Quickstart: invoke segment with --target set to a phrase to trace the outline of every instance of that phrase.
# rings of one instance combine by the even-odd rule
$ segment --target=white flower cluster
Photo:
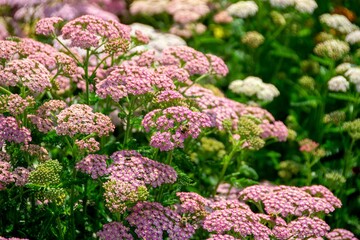
[[[341,33],[346,34],[348,34],[353,31],[358,29],[358,27],[350,22],[349,19],[342,15],[337,14],[333,14],[325,13],[327,14],[322,14],[320,17],[320,22],[325,25],[338,31]]]
[[[229,6],[226,10],[231,16],[233,16],[241,18],[246,18],[252,16],[253,16],[258,12],[258,8],[257,4],[253,1],[240,1],[238,2],[233,4]]]
[[[353,44],[360,43],[360,30],[356,30],[352,32],[347,35],[345,39],[348,43]]]
[[[240,94],[244,94],[247,96],[252,96],[256,95],[257,99],[270,102],[271,101],[276,97],[280,95],[279,91],[275,86],[271,84],[265,83],[260,78],[252,76],[250,76],[242,80],[236,80],[230,83],[229,88],[233,93]]]
[[[348,43],[337,39],[331,39],[320,43],[315,46],[314,51],[318,56],[330,58],[334,60],[338,60],[342,58],[347,54],[349,53],[350,49]]]
[[[347,81],[345,77],[341,76],[336,76],[332,78],[328,81],[328,88],[330,91],[341,92],[346,92],[349,88],[349,82]]]
[[[318,6],[315,0],[269,0],[271,5],[271,6],[279,8],[295,7],[296,10],[303,13],[313,13],[314,11]]]
[[[149,15],[150,16],[158,14],[165,12],[170,1],[168,0],[137,0],[133,2],[130,7],[130,12],[132,15],[141,14]]]
[[[332,78],[328,81],[328,89],[331,91],[342,92],[346,92],[350,87],[350,86],[349,82],[354,84],[357,92],[360,92],[360,67],[354,67],[349,63],[343,63],[338,66],[337,65],[336,72],[339,74],[344,74],[345,77],[341,76],[337,76]]]

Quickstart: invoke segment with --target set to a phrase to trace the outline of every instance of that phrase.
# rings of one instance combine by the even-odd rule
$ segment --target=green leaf
[[[282,58],[286,58],[291,59],[299,63],[300,59],[296,52],[289,48],[280,44],[281,43],[274,42],[270,45],[275,49],[270,51],[270,55],[277,56]]]
[[[238,178],[232,177],[230,180],[231,184],[238,188],[243,188],[254,185],[258,184],[258,182],[250,179],[244,178],[236,179]]]

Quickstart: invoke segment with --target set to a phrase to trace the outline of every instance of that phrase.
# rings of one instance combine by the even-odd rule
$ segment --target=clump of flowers
[[[253,16],[258,12],[258,5],[253,1],[240,1],[238,2],[233,4],[229,6],[226,10],[229,14],[229,15],[234,16],[240,18],[245,18]]]
[[[102,230],[98,231],[96,235],[102,240],[115,240],[119,239],[128,240],[133,240],[133,238],[131,234],[129,232],[129,228],[124,226],[122,223],[118,222],[110,222],[112,223],[104,224]]]
[[[262,43],[263,45],[264,40],[265,40],[264,36],[260,33],[256,31],[252,31],[248,32],[243,36],[241,40],[243,44],[244,44],[249,47],[254,49],[258,48]]]
[[[75,140],[75,143],[78,148],[82,151],[86,151],[90,153],[97,152],[99,150],[100,150],[99,142],[96,141],[95,138],[87,138],[89,139],[79,140]]]
[[[23,143],[26,145],[32,140],[30,131],[26,128],[24,127],[20,127],[18,123],[14,117],[6,117],[2,115],[0,115],[0,137],[1,135],[0,142],[0,147],[4,146],[5,141],[10,142],[19,143]]]
[[[71,47],[79,47],[85,49],[92,48],[90,47],[96,48],[100,46],[100,44],[106,40],[107,44],[111,44],[121,39],[130,40],[130,32],[127,26],[111,20],[106,21],[98,17],[90,15],[84,15],[69,22],[61,29],[62,35],[64,39],[71,39]]]
[[[8,95],[1,95],[0,97],[0,101],[2,105],[0,108],[1,108],[0,112],[8,112],[13,116],[17,116],[21,114],[25,111],[25,109],[33,107],[35,104],[34,98],[31,96],[27,96],[24,100],[20,95],[16,94],[12,94]]]
[[[36,170],[31,171],[29,178],[30,183],[42,186],[49,186],[57,184],[60,182],[60,174],[63,168],[57,160],[49,160],[42,163],[35,169]]]
[[[189,223],[185,223],[185,224],[181,222],[181,216],[174,211],[167,207],[162,206],[160,203],[154,202],[139,202],[131,209],[131,213],[126,219],[130,224],[132,226],[136,227],[135,233],[136,233],[138,237],[145,239],[163,239],[163,232],[166,231],[170,239],[178,240],[183,239],[188,239],[194,234],[195,230]]]
[[[236,80],[231,82],[229,86],[229,89],[233,92],[237,94],[243,94],[247,96],[253,96],[255,95],[259,100],[268,101],[272,101],[275,97],[279,96],[280,92],[278,90],[274,85],[266,83],[263,82],[260,78],[251,76],[249,77],[248,77],[243,80]]]
[[[21,87],[23,86],[30,90],[30,92],[36,95],[43,92],[47,89],[51,87],[50,78],[50,73],[42,64],[37,61],[29,59],[22,59],[18,60],[13,60],[8,63],[4,68],[0,70],[0,86],[17,86]]]
[[[356,25],[351,23],[348,18],[347,18],[343,15],[326,13],[320,16],[320,22],[330,28],[334,29],[343,34],[347,34],[354,31],[355,30],[359,29],[358,28]]]
[[[77,134],[84,134],[88,135],[96,133],[99,136],[103,136],[107,135],[114,130],[114,126],[111,121],[110,118],[100,113],[93,113],[92,108],[84,104],[75,104],[61,111],[57,116],[57,121],[56,132],[60,135],[64,135],[73,136]]]
[[[356,120],[350,122],[346,122],[343,124],[343,128],[346,132],[347,131],[351,138],[354,138],[352,139],[356,140],[360,139],[360,119],[354,119]]]
[[[157,187],[163,184],[168,183],[173,183],[176,181],[177,175],[176,171],[172,167],[167,165],[150,159],[142,156],[141,154],[135,151],[118,151],[109,156],[114,162],[109,166],[108,171],[111,178],[121,181],[126,182],[130,182],[134,186],[150,185],[153,187]]]
[[[130,183],[118,180],[112,179],[104,183],[103,186],[105,190],[104,197],[106,201],[106,205],[108,209],[112,212],[117,213],[124,213],[126,210],[128,205],[135,203],[139,201],[146,201],[148,194],[147,190],[145,186],[135,186]]]
[[[288,215],[299,216],[304,216],[304,215],[322,212],[328,214],[341,206],[340,200],[333,195],[329,190],[324,187],[320,188],[316,187],[302,188],[283,186],[252,186],[243,190],[240,194],[240,198],[246,201],[253,200],[251,201],[257,202],[261,201],[263,203],[266,213],[280,215],[286,218]],[[312,195],[315,191],[317,193],[312,196]]]
[[[332,40],[327,40],[316,45],[314,49],[314,52],[318,55],[322,57],[325,57],[330,58],[334,60],[338,60],[342,58],[347,54],[349,53],[350,49],[349,45],[345,42],[340,40],[334,39],[330,39]]]
[[[94,154],[90,154],[76,164],[76,168],[77,170],[90,175],[94,179],[96,179],[100,177],[108,174],[109,172],[107,169],[106,159],[107,161],[108,157],[104,155]]]
[[[56,122],[56,114],[67,107],[67,105],[64,101],[60,100],[51,100],[44,103],[38,108],[36,112],[37,113],[36,115],[30,114],[28,116],[29,120],[35,125],[40,132],[46,133],[54,129]]]
[[[328,81],[328,89],[332,91],[339,92],[346,92],[350,87],[349,82],[342,76],[336,76],[332,78]]]
[[[158,148],[162,151],[168,151],[178,147],[182,148],[185,140],[190,137],[196,139],[200,134],[202,128],[211,127],[212,123],[207,115],[203,113],[193,111],[186,107],[180,107],[170,107],[163,110],[161,109],[157,109],[152,111],[145,116],[142,122],[143,128],[144,126],[146,132],[155,131],[155,133],[151,136],[150,145],[154,147]]]

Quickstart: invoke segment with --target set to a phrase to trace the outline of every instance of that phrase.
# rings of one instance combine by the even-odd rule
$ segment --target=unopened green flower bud
[[[58,161],[56,160],[49,160],[39,165],[35,170],[31,172],[29,178],[29,182],[35,184],[44,186],[48,186],[54,184],[58,184],[60,181],[60,173],[62,169],[62,167]]]
[[[345,112],[341,111],[335,111],[330,113],[329,113],[325,115],[323,120],[325,124],[326,123],[329,123],[338,124],[342,122],[346,119],[346,115]]]
[[[346,132],[347,131],[351,138],[354,138],[352,139],[356,140],[360,139],[360,119],[356,119],[356,120],[350,122],[346,122],[343,124],[343,128]]]
[[[256,31],[251,31],[249,32],[248,32],[243,36],[241,40],[243,44],[244,44],[249,47],[255,49],[257,48],[263,43],[265,39],[263,35]]]
[[[284,26],[286,24],[286,20],[284,16],[280,13],[276,11],[271,11],[270,14],[272,20],[274,24],[280,26]]]
[[[300,85],[307,89],[314,90],[315,88],[315,81],[312,77],[306,76],[302,76],[298,81]]]

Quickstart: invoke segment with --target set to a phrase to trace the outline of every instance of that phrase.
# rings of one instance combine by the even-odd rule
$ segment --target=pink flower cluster
[[[90,154],[87,156],[79,162],[77,163],[75,168],[79,171],[90,175],[94,179],[96,179],[100,177],[108,174],[109,172],[107,168],[106,160],[109,158],[105,155],[94,154]]]
[[[75,140],[75,145],[80,149],[78,150],[84,151],[88,151],[86,152],[92,153],[96,152],[100,150],[100,143],[93,138],[88,138],[90,139],[80,140]]]
[[[289,215],[299,216],[310,215],[316,213],[323,212],[327,214],[334,211],[336,207],[341,207],[341,203],[329,190],[324,187],[313,187],[302,189],[302,188],[286,186],[264,186],[257,185],[246,188],[240,192],[240,198],[246,201],[251,200],[255,202],[262,202],[265,210],[268,214],[274,214],[286,217]],[[316,197],[306,192],[312,190],[317,192]]]
[[[111,132],[113,132],[115,127],[112,123],[109,117],[104,115],[101,113],[93,113],[92,108],[87,105],[81,104],[75,104],[61,111],[57,116],[57,123],[56,130],[57,134],[62,135],[66,135],[73,136],[77,134],[83,134],[88,135],[94,133],[101,137],[107,135]]]
[[[185,99],[181,93],[177,91],[173,90],[165,90],[167,91],[162,91],[156,96],[155,101],[157,103],[169,102],[179,100]]]
[[[11,115],[16,116],[17,116],[23,113],[25,109],[34,105],[35,105],[35,101],[33,97],[31,96],[27,96],[24,100],[20,95],[16,94],[12,94],[10,95],[3,95],[0,97],[4,97],[5,102],[3,107],[7,109],[5,110],[11,114]]]
[[[164,239],[163,235],[163,231],[166,231],[170,239],[175,240],[181,240],[188,239],[194,234],[195,230],[190,224],[181,222],[181,216],[174,211],[167,207],[162,206],[160,203],[154,202],[139,202],[131,209],[131,213],[126,219],[132,226],[136,227],[135,232],[139,238],[146,239]]]
[[[18,123],[15,118],[11,117],[6,117],[2,115],[0,115],[0,147],[2,147],[5,142],[5,141],[18,143],[22,143],[27,144],[32,140],[30,132],[27,128],[23,127],[20,127]]]
[[[304,139],[299,142],[300,146],[299,150],[302,152],[312,152],[316,150],[319,145],[320,144],[310,139],[306,138],[307,139]]]
[[[133,238],[131,234],[127,232],[129,232],[129,228],[124,226],[122,223],[118,222],[110,222],[112,223],[105,224],[103,225],[103,229],[97,232],[96,235],[102,240],[120,240],[118,239],[127,240],[133,240]]]
[[[220,130],[224,130],[223,122],[226,120],[230,121],[234,130],[236,130],[239,119],[242,116],[252,116],[258,119],[261,123],[259,125],[263,131],[261,137],[265,139],[272,137],[277,139],[280,141],[285,141],[288,135],[288,131],[285,125],[279,121],[275,121],[274,117],[266,110],[258,107],[248,106],[221,96],[216,96],[211,90],[195,85],[188,88],[183,88],[182,91],[185,97],[192,98],[200,109],[210,117],[213,125]]]
[[[209,214],[204,220],[203,227],[210,232],[215,232],[221,234],[229,232],[234,232],[242,237],[245,237],[251,235],[256,239],[263,240],[270,239],[269,236],[272,235],[272,231],[268,228],[260,223],[261,218],[249,210],[239,208],[237,209],[229,209],[217,210]]]
[[[28,169],[22,167],[18,167],[13,170],[15,171],[11,171],[11,165],[9,162],[0,160],[0,191],[5,189],[7,185],[11,183],[15,183],[16,186],[24,186],[28,181],[29,177],[29,173],[30,173]]]
[[[174,89],[175,85],[173,84],[172,80],[165,75],[156,73],[152,70],[146,67],[134,66],[124,64],[119,67],[117,67],[103,80],[99,82],[96,86],[97,89],[96,92],[101,98],[105,98],[109,95],[114,101],[118,101],[121,99],[130,95],[140,95],[152,92],[154,87],[165,90],[170,89]]]
[[[357,240],[357,239],[354,235],[354,234],[347,230],[343,229],[333,229],[332,231],[326,234],[326,238],[330,240]]]
[[[143,128],[144,126],[146,132],[155,131],[151,138],[150,145],[163,151],[168,151],[178,147],[183,147],[184,140],[190,137],[194,139],[198,137],[201,132],[201,128],[211,127],[212,125],[210,119],[206,114],[199,112],[195,112],[186,107],[174,106],[176,107],[170,107],[163,110],[161,109],[157,109],[152,111],[145,116],[142,122]]]
[[[173,183],[176,181],[177,175],[176,171],[170,166],[158,162],[142,156],[142,155],[135,151],[117,151],[110,156],[113,162],[108,169],[111,178],[122,181],[130,183],[135,186],[150,185],[153,187],[157,187],[163,184],[168,183]]]
[[[68,22],[61,30],[64,39],[71,39],[71,47],[79,47],[85,49],[93,47],[95,48],[100,46],[101,40],[106,39],[109,41],[117,39],[121,39],[130,40],[130,30],[127,26],[111,20],[107,21],[95,16],[89,15],[85,15]]]
[[[46,18],[39,20],[36,26],[36,34],[48,36],[52,34],[55,34],[55,29],[54,25],[59,23],[63,21],[63,19],[58,17],[49,17],[51,18]]]
[[[42,104],[37,110],[37,114],[35,115],[29,114],[28,117],[32,124],[33,123],[37,127],[40,132],[46,133],[50,131],[55,127],[56,119],[56,114],[67,107],[66,103],[64,101],[60,100],[51,100]]]
[[[37,61],[29,59],[23,59],[19,60],[13,60],[8,63],[4,68],[0,70],[0,85],[5,86],[15,86],[17,85],[27,87],[32,93],[37,94],[41,93],[47,89],[51,87],[50,78],[50,73],[42,64]]]
[[[204,74],[208,73],[210,69],[210,65],[209,61],[206,56],[202,53],[190,47],[184,46],[177,46],[173,47],[169,47],[162,52],[161,59],[161,63],[164,65],[175,65],[179,67],[182,67],[188,71],[190,75],[199,74]]]

